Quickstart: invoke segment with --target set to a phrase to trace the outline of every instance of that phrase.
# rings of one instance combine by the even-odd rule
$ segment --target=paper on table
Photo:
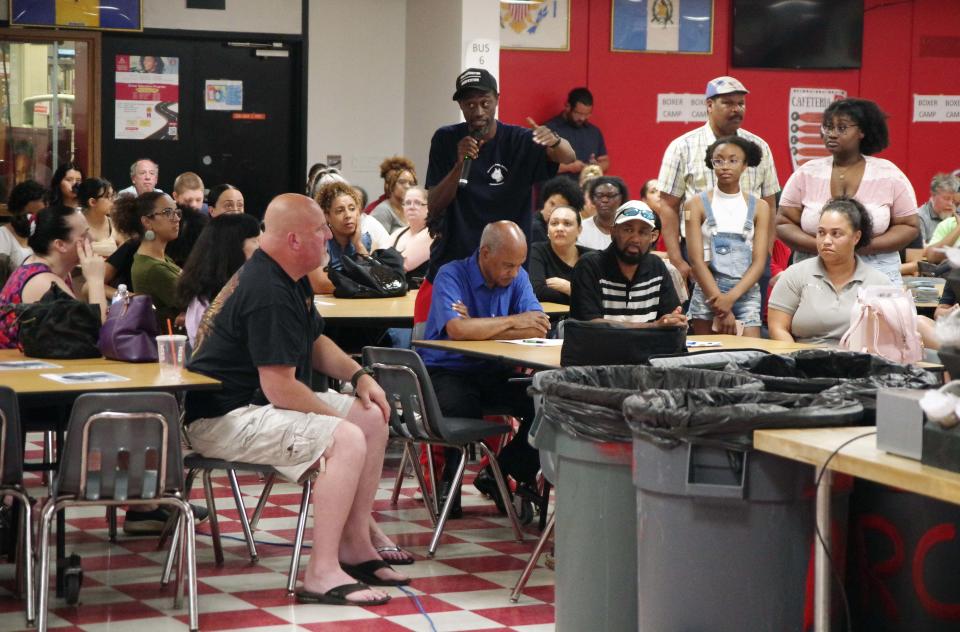
[[[335,303],[323,301],[315,298],[314,302],[316,306],[331,306],[335,305]]]
[[[63,366],[39,360],[17,360],[15,361],[6,361],[0,362],[0,371],[21,370],[54,369],[61,368]]]
[[[129,378],[122,376],[106,372],[73,372],[75,373],[53,374],[41,374],[41,377],[65,384],[95,383],[112,382],[129,381]]]
[[[562,346],[564,340],[560,339],[532,338],[528,338],[526,339],[502,340],[497,340],[497,342],[501,342],[526,346],[546,346],[550,347],[555,346]]]
[[[722,346],[722,343],[718,341],[703,341],[687,340],[685,345],[689,348],[698,347],[718,347]]]

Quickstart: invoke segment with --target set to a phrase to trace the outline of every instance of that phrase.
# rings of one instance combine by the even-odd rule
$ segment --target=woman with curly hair
[[[342,268],[342,256],[357,254],[366,255],[373,251],[378,245],[368,232],[361,229],[361,217],[360,196],[350,184],[340,181],[333,181],[321,187],[317,193],[316,200],[324,212],[326,217],[331,236],[326,242],[329,259],[327,267],[336,271]],[[322,294],[332,293],[334,289],[325,268],[321,267],[310,273],[309,277],[315,293]]]
[[[404,195],[409,188],[418,184],[414,163],[405,157],[394,156],[383,161],[380,166],[380,172],[384,182],[384,196],[381,202],[374,207],[371,213],[384,227],[389,234],[407,225],[403,208]]]
[[[841,197],[853,198],[864,206],[872,219],[872,240],[856,253],[868,264],[883,272],[896,285],[901,284],[899,251],[909,245],[919,233],[915,193],[907,177],[890,161],[872,156],[888,146],[889,138],[885,115],[873,101],[849,98],[833,102],[824,111],[820,133],[831,156],[808,161],[795,171],[783,188],[777,221],[777,232],[780,239],[793,249],[795,262],[817,256],[817,234],[821,211],[828,200]]]

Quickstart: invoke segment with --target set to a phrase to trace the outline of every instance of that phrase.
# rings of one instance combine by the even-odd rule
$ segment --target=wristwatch
[[[354,391],[356,391],[358,382],[362,377],[364,375],[368,375],[373,376],[374,372],[370,367],[361,367],[351,376],[350,381]]]
[[[563,139],[558,134],[557,137],[557,141],[551,145],[547,146],[550,148],[555,148],[561,143]]]

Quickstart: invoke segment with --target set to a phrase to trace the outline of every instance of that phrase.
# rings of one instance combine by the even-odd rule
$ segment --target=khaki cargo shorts
[[[192,449],[209,458],[272,465],[282,476],[299,483],[309,469],[333,443],[333,434],[354,403],[355,397],[331,391],[315,394],[322,401],[336,411],[337,416],[304,413],[276,408],[272,405],[260,406],[250,405],[238,408],[220,417],[197,419],[185,428]]]

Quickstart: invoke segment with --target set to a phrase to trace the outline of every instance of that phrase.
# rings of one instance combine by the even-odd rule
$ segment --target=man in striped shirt
[[[706,164],[706,149],[717,139],[726,136],[737,135],[753,142],[761,148],[762,158],[759,166],[747,168],[741,177],[741,189],[763,199],[771,209],[777,209],[775,197],[780,188],[770,149],[763,139],[741,128],[745,113],[747,89],[736,78],[724,76],[716,78],[708,82],[705,94],[708,121],[703,126],[686,133],[672,141],[665,152],[658,178],[660,190],[664,242],[671,262],[687,278],[690,268],[681,253],[680,231],[682,203],[715,186],[715,174]],[[771,222],[769,243],[772,250],[775,234],[775,222]]]
[[[606,249],[584,254],[575,266],[571,290],[571,317],[581,320],[600,320],[617,322],[628,327],[649,327],[686,325],[687,319],[681,312],[680,302],[663,261],[649,251],[660,235],[660,218],[643,202],[633,200],[622,205],[616,212],[612,232],[612,242]]]

